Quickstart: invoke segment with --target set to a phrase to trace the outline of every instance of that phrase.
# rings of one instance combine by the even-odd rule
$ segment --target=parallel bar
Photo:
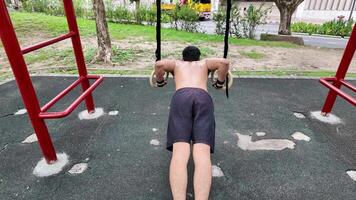
[[[342,97],[350,103],[355,106],[356,106],[356,99],[355,99],[350,95],[341,90],[337,87],[336,87],[331,83],[324,79],[320,79],[319,81],[325,86],[331,90],[332,91],[336,93],[340,96]]]
[[[354,92],[356,92],[356,87],[351,84],[352,83],[347,82],[344,80],[340,80],[341,83],[348,88]]]
[[[28,53],[39,49],[50,45],[61,41],[72,37],[76,35],[74,31],[73,33],[72,31],[68,33],[57,37],[47,41],[39,43],[29,47],[27,47],[21,50],[22,54],[26,54]]]
[[[41,108],[41,112],[45,112],[50,108],[57,102],[72,90],[86,78],[83,77],[81,77],[78,79],[64,90],[61,92],[55,97]]]
[[[89,75],[88,74],[87,79],[97,79],[94,83],[77,98],[65,111],[59,112],[41,112],[39,115],[39,117],[43,119],[47,119],[62,118],[69,115],[82,101],[88,97],[99,84],[103,81],[103,77],[94,75]],[[86,81],[88,80],[84,80],[82,81]]]
[[[338,81],[334,81],[333,86],[339,90],[340,90],[341,84],[340,80],[344,80],[345,77],[349,67],[354,55],[356,48],[356,27],[355,25],[351,34],[343,55],[341,60],[335,77]],[[328,94],[324,104],[322,108],[322,112],[324,113],[328,113],[332,111],[332,109],[337,97],[337,91],[330,90]]]
[[[345,86],[351,90],[355,92],[356,92],[356,87],[354,86],[350,83],[344,80],[343,79],[338,81],[336,78],[335,77],[331,77],[329,78],[321,78],[325,80],[325,81],[332,82],[334,85],[335,83],[333,82],[339,81],[338,82],[343,85]]]

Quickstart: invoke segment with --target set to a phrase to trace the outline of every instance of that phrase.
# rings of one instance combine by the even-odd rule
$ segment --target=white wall
[[[351,11],[352,1],[354,0],[305,0],[298,8],[296,12],[296,20],[300,21],[323,22],[335,19],[339,16],[345,16],[346,19],[348,19]],[[356,20],[356,13],[354,10],[353,19]]]

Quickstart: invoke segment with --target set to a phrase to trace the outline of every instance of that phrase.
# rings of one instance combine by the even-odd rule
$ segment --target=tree
[[[304,0],[273,0],[279,10],[280,14],[280,22],[279,29],[278,33],[282,35],[291,35],[291,24],[292,16],[295,11],[297,8]]]
[[[103,62],[112,64],[111,63],[111,56],[112,54],[111,41],[108,29],[108,25],[106,19],[105,6],[103,0],[93,0],[93,7],[96,24],[97,39],[98,45],[98,49],[95,61]]]
[[[12,0],[12,3],[15,10],[18,10],[19,8],[19,0]]]

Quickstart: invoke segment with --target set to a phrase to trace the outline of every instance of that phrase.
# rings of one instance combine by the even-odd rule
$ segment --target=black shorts
[[[214,151],[215,139],[215,126],[214,107],[212,99],[208,92],[202,89],[196,88],[181,88],[176,91],[171,100],[169,118],[167,132],[167,150],[173,151],[173,144],[177,142],[198,143],[203,143],[209,145],[211,153],[215,152]]]

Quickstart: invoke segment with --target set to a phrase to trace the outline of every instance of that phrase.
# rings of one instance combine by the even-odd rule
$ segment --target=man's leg
[[[188,178],[187,167],[190,155],[190,144],[185,142],[178,142],[173,144],[173,153],[170,166],[170,181],[173,198],[175,200],[185,200],[186,198],[186,194]]]
[[[212,172],[210,154],[210,146],[202,143],[197,143],[193,145],[193,157],[195,166],[194,179],[194,186],[195,200],[208,200],[211,186],[212,178]]]

